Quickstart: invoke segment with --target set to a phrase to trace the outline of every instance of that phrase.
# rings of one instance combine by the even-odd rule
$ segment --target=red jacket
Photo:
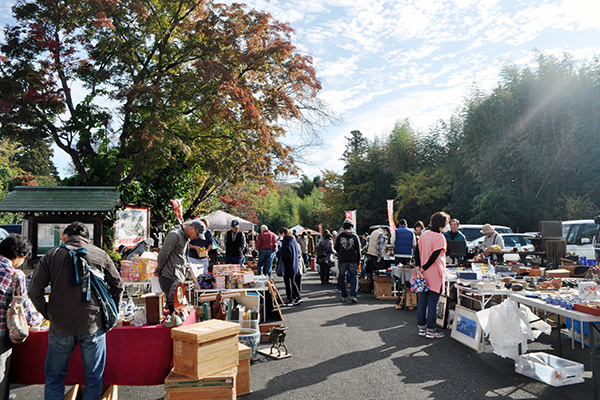
[[[277,246],[277,236],[272,232],[268,230],[264,230],[266,231],[261,232],[258,237],[256,243],[256,249],[259,251],[268,249],[272,250],[276,250]]]

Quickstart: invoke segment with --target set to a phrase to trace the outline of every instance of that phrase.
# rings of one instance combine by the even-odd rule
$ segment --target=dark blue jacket
[[[395,234],[394,254],[409,255],[413,255],[413,247],[414,233],[408,229],[406,225],[401,225],[396,229]]]
[[[284,276],[293,276],[297,274],[299,270],[298,267],[298,244],[293,236],[285,236],[277,253],[277,257],[280,264],[283,264],[284,268]]]

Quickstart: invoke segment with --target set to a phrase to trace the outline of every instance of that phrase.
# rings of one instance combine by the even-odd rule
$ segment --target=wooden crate
[[[172,370],[165,380],[166,400],[193,400],[200,399],[229,400],[236,399],[236,382],[237,368],[233,368],[228,370],[196,380],[186,376],[178,375]]]
[[[236,391],[238,396],[242,396],[251,392],[250,383],[250,364],[252,356],[252,352],[251,348],[245,345],[240,343],[238,348],[239,360],[238,370],[236,380]]]
[[[105,385],[102,390],[102,394],[100,400],[118,400],[118,385],[108,385],[110,386]],[[65,395],[64,400],[76,400],[77,398],[81,398],[83,391],[83,385],[75,384]]]
[[[238,336],[240,329],[240,324],[217,320],[209,320],[202,322],[172,329],[171,334],[173,341],[173,353],[174,373],[197,380],[225,370],[230,370],[238,365]]]

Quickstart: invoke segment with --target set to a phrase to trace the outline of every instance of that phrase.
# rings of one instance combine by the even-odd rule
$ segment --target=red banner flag
[[[389,225],[391,230],[395,232],[396,228],[393,216],[393,200],[387,200],[387,207],[388,213]]]
[[[351,220],[353,224],[353,231],[356,232],[356,210],[352,210],[354,211],[345,211],[345,218]]]
[[[182,201],[181,199],[172,199],[171,202],[173,206],[175,213],[180,223],[183,223]]]

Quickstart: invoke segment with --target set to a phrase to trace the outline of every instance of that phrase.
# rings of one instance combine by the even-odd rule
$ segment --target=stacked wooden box
[[[240,343],[238,348],[239,362],[237,373],[236,382],[236,391],[238,396],[242,396],[251,392],[250,387],[250,364],[252,356],[252,349],[245,345]]]
[[[239,357],[239,345],[238,336],[240,329],[240,324],[217,320],[210,320],[186,326],[172,329],[171,334],[173,341],[173,358],[174,368],[165,381],[165,388],[168,400],[207,398],[214,399],[236,399],[236,380]]]

